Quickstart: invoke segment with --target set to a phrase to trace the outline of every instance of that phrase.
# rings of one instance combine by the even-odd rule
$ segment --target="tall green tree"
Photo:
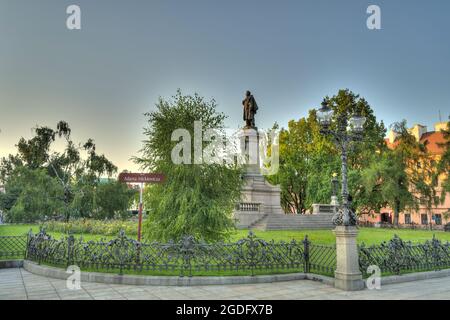
[[[406,169],[406,165],[403,160],[396,151],[387,150],[371,162],[369,166],[362,171],[362,181],[364,188],[366,199],[370,199],[370,203],[369,208],[378,212],[381,208],[389,206],[394,209],[394,225],[399,225],[399,213],[409,207],[414,207],[415,203],[414,198],[409,189],[409,178]]]
[[[86,200],[93,197],[87,193],[92,192],[97,184],[101,175],[110,176],[118,170],[104,155],[98,154],[93,140],[89,139],[83,144],[76,144],[71,137],[72,130],[67,122],[61,121],[56,124],[56,129],[44,126],[34,128],[34,136],[30,139],[21,138],[17,145],[17,154],[8,156],[0,161],[0,178],[7,188],[8,201],[4,202],[4,210],[8,215],[8,210],[12,208],[23,190],[18,190],[18,183],[14,186],[8,181],[18,175],[22,168],[33,170],[43,170],[60,185],[63,190],[63,203],[62,214],[68,221],[72,215],[78,217],[82,216],[92,209]],[[64,144],[63,151],[57,151],[55,145],[58,141]]]
[[[445,142],[439,145],[444,151],[437,165],[437,170],[436,172],[437,178],[441,183],[440,188],[441,186],[441,192],[440,196],[441,200],[441,203],[444,203],[446,197],[450,192],[450,121],[448,121],[446,129],[441,130],[444,136]]]
[[[372,108],[366,99],[348,89],[339,90],[337,94],[331,97],[325,97],[325,99],[334,111],[333,118],[336,120],[339,116],[344,115],[348,119],[357,111],[367,119],[364,125],[363,140],[356,143],[352,143],[348,155],[348,180],[349,194],[353,197],[352,208],[356,213],[368,213],[372,208],[372,203],[371,199],[366,197],[367,193],[362,180],[362,170],[374,159],[373,155],[378,152],[379,153],[386,149],[384,138],[386,133],[386,129],[383,121],[378,122],[374,112]],[[333,120],[332,129],[334,129],[338,122]]]
[[[28,223],[57,218],[60,214],[64,206],[64,190],[55,179],[49,176],[44,169],[32,169],[25,167],[20,167],[15,172],[14,176],[8,181],[8,185],[5,194],[1,195],[0,202],[3,206],[7,208],[6,221],[11,222],[23,222]],[[6,200],[10,203],[5,203]]]
[[[144,131],[146,138],[140,157],[135,159],[145,170],[164,173],[167,178],[164,184],[147,187],[145,197],[145,205],[150,214],[144,224],[144,234],[147,239],[154,239],[159,241],[178,240],[184,235],[191,235],[208,240],[218,240],[226,238],[234,227],[231,216],[235,203],[239,201],[242,181],[241,176],[242,172],[239,166],[230,163],[194,164],[194,158],[188,155],[194,155],[194,121],[202,121],[201,133],[204,135],[208,129],[223,130],[225,115],[217,111],[217,106],[214,100],[206,101],[196,93],[194,96],[184,95],[179,90],[172,100],[159,99],[155,111],[146,114],[148,121],[148,125]],[[178,164],[173,162],[172,154],[181,140],[173,141],[171,137],[175,129],[183,129],[189,134],[190,138],[186,140],[189,148],[174,152],[185,156],[188,161]],[[211,142],[202,141],[200,147],[207,148]]]
[[[313,203],[329,203],[331,195],[331,179],[334,172],[340,175],[341,162],[338,150],[333,143],[332,138],[321,134],[315,110],[310,110],[308,117],[295,121],[290,121],[287,129],[282,129],[280,135],[280,168],[278,173],[268,179],[273,183],[280,184],[282,191],[282,205],[286,211],[291,212],[303,213],[310,208]],[[365,126],[364,137],[363,141],[355,144],[349,152],[349,188],[354,200],[352,204],[355,209],[360,209],[364,211],[370,210],[370,198],[367,198],[361,178],[361,171],[371,160],[374,153],[385,149],[384,138],[386,130],[382,121],[378,123],[371,107],[365,99],[349,90],[339,90],[335,96],[325,98],[333,110],[335,119],[341,115],[349,117],[356,111],[361,112],[367,119]]]
[[[94,197],[94,208],[92,216],[95,219],[109,219],[118,218],[123,219],[128,217],[128,209],[136,193],[136,191],[130,188],[124,183],[112,180],[106,183],[101,183],[95,188]]]
[[[397,145],[393,151],[401,160],[405,165],[405,170],[408,175],[409,182],[409,189],[414,197],[416,206],[422,205],[427,210],[428,220],[431,228],[432,214],[432,209],[438,206],[440,202],[439,191],[439,185],[436,161],[435,157],[428,151],[426,142],[422,143],[415,138],[408,130],[406,120],[392,124],[392,128],[397,135],[396,141]]]
[[[426,208],[430,228],[432,228],[432,223],[431,225],[433,215],[432,212],[433,208],[437,208],[440,203],[439,185],[436,162],[433,155],[429,153],[425,145],[419,143],[416,152],[416,157],[411,159],[409,170],[410,179],[412,180],[413,189],[417,196],[419,204]]]
[[[304,214],[314,202],[319,202],[328,201],[331,195],[331,191],[329,187],[332,173],[336,171],[339,167],[338,160],[334,147],[330,141],[319,132],[319,125],[316,118],[315,111],[311,110],[307,118],[302,118],[297,121],[291,120],[288,124],[288,128],[280,130],[279,141],[279,146],[280,163],[278,173],[272,176],[267,176],[270,183],[281,185],[281,204],[285,212],[292,212],[300,214]]]

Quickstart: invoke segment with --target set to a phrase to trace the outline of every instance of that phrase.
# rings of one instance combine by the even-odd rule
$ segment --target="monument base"
[[[272,185],[266,181],[264,176],[260,174],[245,174],[244,177],[244,185],[241,192],[241,203],[248,203],[259,204],[259,208],[258,212],[264,214],[282,214],[284,213],[281,207],[280,201],[280,197],[281,191],[280,187]]]
[[[260,137],[257,128],[243,128],[240,133],[241,151],[245,159],[245,173],[243,177],[244,182],[241,192],[241,200],[236,206],[234,213],[234,217],[238,228],[247,228],[251,226],[268,215],[274,214],[279,215],[284,213],[281,207],[280,201],[281,195],[281,190],[279,186],[275,186],[266,181],[265,177],[261,174],[259,152],[259,143]]]

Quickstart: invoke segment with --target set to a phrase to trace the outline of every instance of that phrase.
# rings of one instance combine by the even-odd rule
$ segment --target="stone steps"
[[[267,218],[268,214],[264,214],[264,215],[253,223],[251,224],[249,228],[257,228],[256,226],[260,227],[261,226],[263,225],[266,218]]]
[[[334,227],[331,220],[333,215],[332,213],[323,213],[316,215],[292,215],[270,214],[267,215],[250,226],[251,229],[264,230],[294,230],[317,229],[331,229]]]

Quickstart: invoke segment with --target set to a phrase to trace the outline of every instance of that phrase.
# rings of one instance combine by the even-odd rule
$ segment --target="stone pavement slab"
[[[367,290],[352,292],[341,291],[325,284],[308,280],[299,280],[283,282],[256,284],[218,285],[185,287],[167,286],[147,286],[113,285],[98,283],[82,283],[80,290],[71,290],[66,287],[66,281],[39,276],[28,272],[21,268],[0,269],[0,300],[94,300],[161,300],[217,300],[255,300],[259,299],[268,300],[295,300],[299,299],[318,300],[375,300],[384,299],[391,300],[414,299],[441,299],[450,300],[450,277],[424,280],[387,285],[383,285],[380,290]]]

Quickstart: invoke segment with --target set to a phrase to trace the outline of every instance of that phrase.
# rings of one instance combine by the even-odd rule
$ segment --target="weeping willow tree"
[[[144,223],[143,232],[146,239],[159,241],[178,240],[185,235],[191,235],[209,241],[223,240],[227,238],[235,226],[231,216],[235,203],[240,199],[241,178],[242,170],[237,164],[226,161],[220,156],[216,157],[219,161],[205,163],[202,158],[203,151],[210,147],[213,140],[199,138],[199,134],[204,137],[210,129],[223,134],[225,115],[217,111],[215,100],[206,101],[198,95],[190,96],[184,96],[179,89],[176,95],[170,100],[159,99],[155,111],[144,114],[148,119],[148,124],[144,131],[145,138],[140,156],[134,159],[145,171],[160,172],[166,175],[165,183],[147,187],[144,197],[144,202],[149,215]],[[183,133],[182,137],[177,135],[176,131]],[[184,144],[185,148],[180,148],[180,143]],[[182,161],[175,161],[181,157]],[[201,124],[199,129],[199,120]]]

